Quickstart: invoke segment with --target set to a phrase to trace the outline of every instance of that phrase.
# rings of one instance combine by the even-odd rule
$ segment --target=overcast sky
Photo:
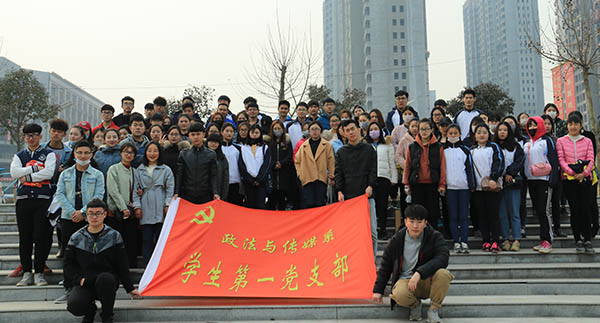
[[[25,68],[54,72],[85,89],[101,100],[118,107],[123,96],[130,95],[136,99],[136,110],[142,111],[144,103],[149,102],[156,96],[179,97],[188,85],[207,85],[216,89],[216,96],[227,93],[232,99],[232,111],[240,111],[243,97],[250,95],[257,96],[264,109],[276,105],[256,94],[248,83],[244,72],[251,63],[251,57],[258,58],[256,51],[265,43],[268,26],[275,26],[277,10],[282,24],[290,24],[293,31],[300,36],[311,31],[313,43],[322,61],[322,0],[266,0],[174,1],[170,2],[153,0],[135,1],[50,1],[36,0],[4,2],[0,15],[0,56],[4,56]],[[448,99],[457,95],[466,82],[465,70],[462,7],[464,0],[427,0],[427,17],[430,89],[437,90],[437,97]],[[547,102],[552,96],[550,65],[544,61],[544,91]],[[539,0],[542,26],[549,26],[549,0]]]

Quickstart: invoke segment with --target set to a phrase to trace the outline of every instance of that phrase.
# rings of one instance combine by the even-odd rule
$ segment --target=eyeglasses
[[[86,216],[88,217],[92,217],[97,218],[102,217],[104,214],[103,210],[102,212],[86,212]]]
[[[132,151],[124,151],[120,153],[123,153],[121,154],[130,155],[134,155],[134,152]]]
[[[427,132],[433,130],[430,128],[422,128],[418,130],[422,132]]]
[[[39,133],[29,133],[24,135],[26,139],[27,138],[34,138],[40,135]]]

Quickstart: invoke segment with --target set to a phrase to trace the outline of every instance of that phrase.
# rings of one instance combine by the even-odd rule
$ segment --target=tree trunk
[[[280,82],[279,95],[279,101],[285,100],[285,78],[286,76],[287,68],[286,66],[282,66],[280,77]]]
[[[596,134],[598,133],[597,126],[597,122],[593,105],[591,92],[589,80],[589,68],[585,67],[582,67],[582,72],[585,91],[586,101],[586,105],[588,112],[589,122],[593,133]]]

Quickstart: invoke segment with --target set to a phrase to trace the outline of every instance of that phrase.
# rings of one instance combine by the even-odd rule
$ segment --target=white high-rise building
[[[325,85],[332,91],[331,95],[336,99],[341,99],[344,89],[360,88],[367,94],[365,109],[378,108],[385,113],[394,106],[394,93],[399,90],[409,91],[410,104],[422,114],[427,114],[430,109],[428,70],[428,59],[425,8],[425,0],[324,0],[323,7]]]
[[[535,51],[529,49],[527,43],[528,39],[527,32],[535,39],[539,40],[539,25],[538,0],[507,0],[499,1],[477,0],[466,0],[463,6],[463,12],[467,83],[467,87],[473,87],[482,83],[495,83],[505,90],[515,101],[514,114],[525,112],[531,115],[540,115],[544,106],[544,94],[541,58]]]

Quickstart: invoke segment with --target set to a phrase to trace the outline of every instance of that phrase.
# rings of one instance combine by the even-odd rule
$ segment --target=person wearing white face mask
[[[543,112],[553,119],[554,127],[552,133],[553,137],[559,138],[564,136],[568,134],[567,124],[565,121],[559,118],[559,112],[557,106],[553,103],[547,103],[544,108]]]
[[[63,171],[60,175],[57,186],[56,197],[62,209],[61,217],[62,235],[62,247],[65,248],[72,234],[87,224],[85,220],[86,205],[90,201],[97,198],[102,200],[105,190],[105,183],[103,173],[90,165],[92,158],[92,145],[86,141],[80,141],[75,145],[71,159],[76,163]]]

